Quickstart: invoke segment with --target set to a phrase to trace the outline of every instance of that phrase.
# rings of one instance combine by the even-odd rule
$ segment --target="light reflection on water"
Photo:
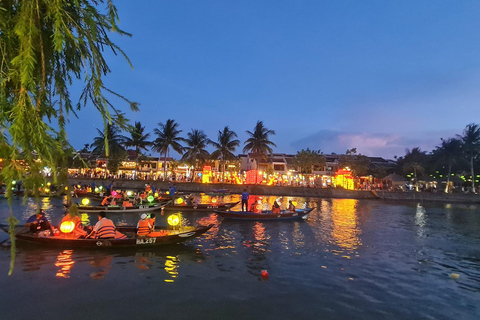
[[[192,224],[216,224],[206,235],[184,244],[147,249],[97,251],[62,249],[49,249],[20,245],[17,249],[17,261],[12,279],[1,275],[8,270],[8,249],[0,251],[0,286],[11,293],[16,283],[47,287],[56,286],[51,280],[57,277],[65,284],[72,283],[72,288],[93,283],[109,283],[100,287],[115,299],[120,299],[125,292],[133,294],[135,303],[146,298],[153,310],[165,312],[168,305],[187,300],[183,312],[193,311],[195,302],[216,310],[216,319],[225,319],[236,309],[237,318],[251,319],[237,308],[239,300],[244,308],[269,311],[261,319],[297,318],[310,319],[322,316],[334,319],[378,319],[393,318],[404,319],[423,318],[448,319],[453,318],[476,319],[479,314],[480,272],[480,213],[470,206],[395,205],[374,201],[280,197],[282,207],[290,200],[296,200],[299,208],[305,205],[315,208],[307,221],[225,221],[212,212],[185,212],[182,216]],[[53,223],[58,222],[63,215],[61,203],[55,199],[41,202]],[[14,214],[24,222],[37,208],[28,200],[26,207],[17,206]],[[112,217],[117,223],[134,224],[138,219],[137,215],[120,214]],[[262,200],[268,208],[278,197],[261,196]],[[103,297],[104,293],[98,286],[98,292],[89,292],[93,299]],[[165,225],[167,216],[157,215],[157,225]],[[268,270],[271,276],[264,280],[260,275],[262,270]],[[0,218],[5,220],[9,212],[1,207]],[[82,221],[97,221],[95,216],[82,216]],[[150,299],[141,294],[146,290],[159,301]],[[461,277],[454,281],[448,276],[457,272]],[[237,201],[239,195],[231,195],[227,201]],[[22,292],[22,299],[30,299],[29,293]],[[185,316],[172,312],[170,318]],[[56,287],[60,294],[64,288]]]

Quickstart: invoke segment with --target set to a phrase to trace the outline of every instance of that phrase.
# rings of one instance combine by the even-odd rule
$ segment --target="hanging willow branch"
[[[66,183],[66,157],[74,151],[68,142],[65,126],[70,115],[77,116],[77,112],[84,106],[91,105],[96,108],[104,120],[105,128],[109,124],[126,121],[122,113],[111,104],[104,94],[108,93],[123,98],[121,94],[116,93],[104,87],[103,78],[111,71],[104,57],[104,50],[109,49],[115,54],[121,54],[131,66],[128,56],[108,37],[112,33],[131,36],[119,28],[117,10],[112,1],[98,0],[1,0],[0,4],[0,143],[0,158],[4,159],[0,178],[10,187],[13,180],[22,180],[24,186],[32,190],[38,190],[44,180],[38,171],[44,167],[51,167],[54,183]],[[69,89],[74,81],[83,81],[84,87],[80,99],[76,105],[72,103]],[[134,112],[138,110],[139,105],[124,98]],[[8,186],[6,194],[11,207],[12,191]],[[50,124],[53,120],[58,130],[54,130]],[[14,220],[10,219],[12,225]]]

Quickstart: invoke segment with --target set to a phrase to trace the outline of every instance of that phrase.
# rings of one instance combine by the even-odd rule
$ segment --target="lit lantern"
[[[128,192],[127,190],[127,196],[130,197],[133,195],[133,192],[129,190]]]
[[[217,201],[217,199],[216,198],[212,198],[212,203],[216,203]]]
[[[147,198],[147,199],[149,202],[153,202],[154,201],[154,197],[151,195],[150,194]]]
[[[95,187],[95,191],[94,189],[95,193],[97,193],[99,192],[99,188],[97,187]]]
[[[113,191],[112,190],[111,195],[115,197],[117,194],[117,192],[116,191]]]
[[[48,181],[47,186],[50,186],[52,184],[49,182]]]
[[[177,199],[176,200],[177,205],[178,204],[182,204],[184,202],[183,198],[179,198]]]
[[[14,179],[12,182],[12,185],[15,185],[16,183],[16,181]]]
[[[75,225],[76,224],[72,221],[64,221],[60,226],[60,231],[63,233],[69,233],[73,232]]]
[[[292,204],[295,206],[297,206],[297,202],[296,201],[292,201]]]
[[[180,220],[179,216],[175,214],[171,214],[173,215],[170,215],[167,219],[168,224],[172,226],[177,226],[179,224]]]
[[[155,192],[154,196],[155,196],[156,199],[159,195],[158,192]]]
[[[164,192],[168,195],[170,194],[169,191]]]
[[[86,206],[87,206],[90,202],[88,198],[83,198],[82,200],[82,204]]]
[[[50,191],[50,189],[49,188],[45,188],[44,191],[45,193],[49,193]]]

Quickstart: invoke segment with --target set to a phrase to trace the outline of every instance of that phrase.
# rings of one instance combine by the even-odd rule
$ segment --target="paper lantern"
[[[82,200],[82,204],[86,206],[87,206],[90,202],[88,198],[83,198]]]
[[[177,226],[179,224],[180,220],[179,216],[175,214],[171,214],[173,215],[170,215],[167,219],[168,224],[172,226]]]
[[[60,231],[64,233],[69,233],[73,232],[75,225],[76,224],[72,221],[64,221],[60,226]]]

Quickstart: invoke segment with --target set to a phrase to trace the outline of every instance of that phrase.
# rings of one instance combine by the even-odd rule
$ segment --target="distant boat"
[[[309,214],[314,208],[308,208],[306,209],[296,209],[294,213],[288,210],[283,210],[279,213],[274,213],[270,210],[264,211],[257,213],[248,211],[244,212],[240,211],[225,211],[215,210],[214,212],[225,219],[246,220],[262,221],[269,220],[306,220]]]
[[[170,204],[165,207],[165,210],[168,211],[176,210],[177,211],[206,211],[223,210],[227,210],[235,206],[241,202],[239,201],[236,202],[222,203],[198,204],[190,204],[192,205],[184,204]]]
[[[88,206],[78,205],[78,211],[82,213],[97,213],[101,212],[114,213],[146,213],[158,210],[160,210],[166,206],[171,201],[165,201],[161,203],[138,205],[127,207],[118,205],[112,206],[104,206],[100,205],[98,206]]]
[[[205,193],[206,195],[215,196],[221,196],[230,195],[231,193],[232,192],[228,189],[212,189],[212,191]]]

